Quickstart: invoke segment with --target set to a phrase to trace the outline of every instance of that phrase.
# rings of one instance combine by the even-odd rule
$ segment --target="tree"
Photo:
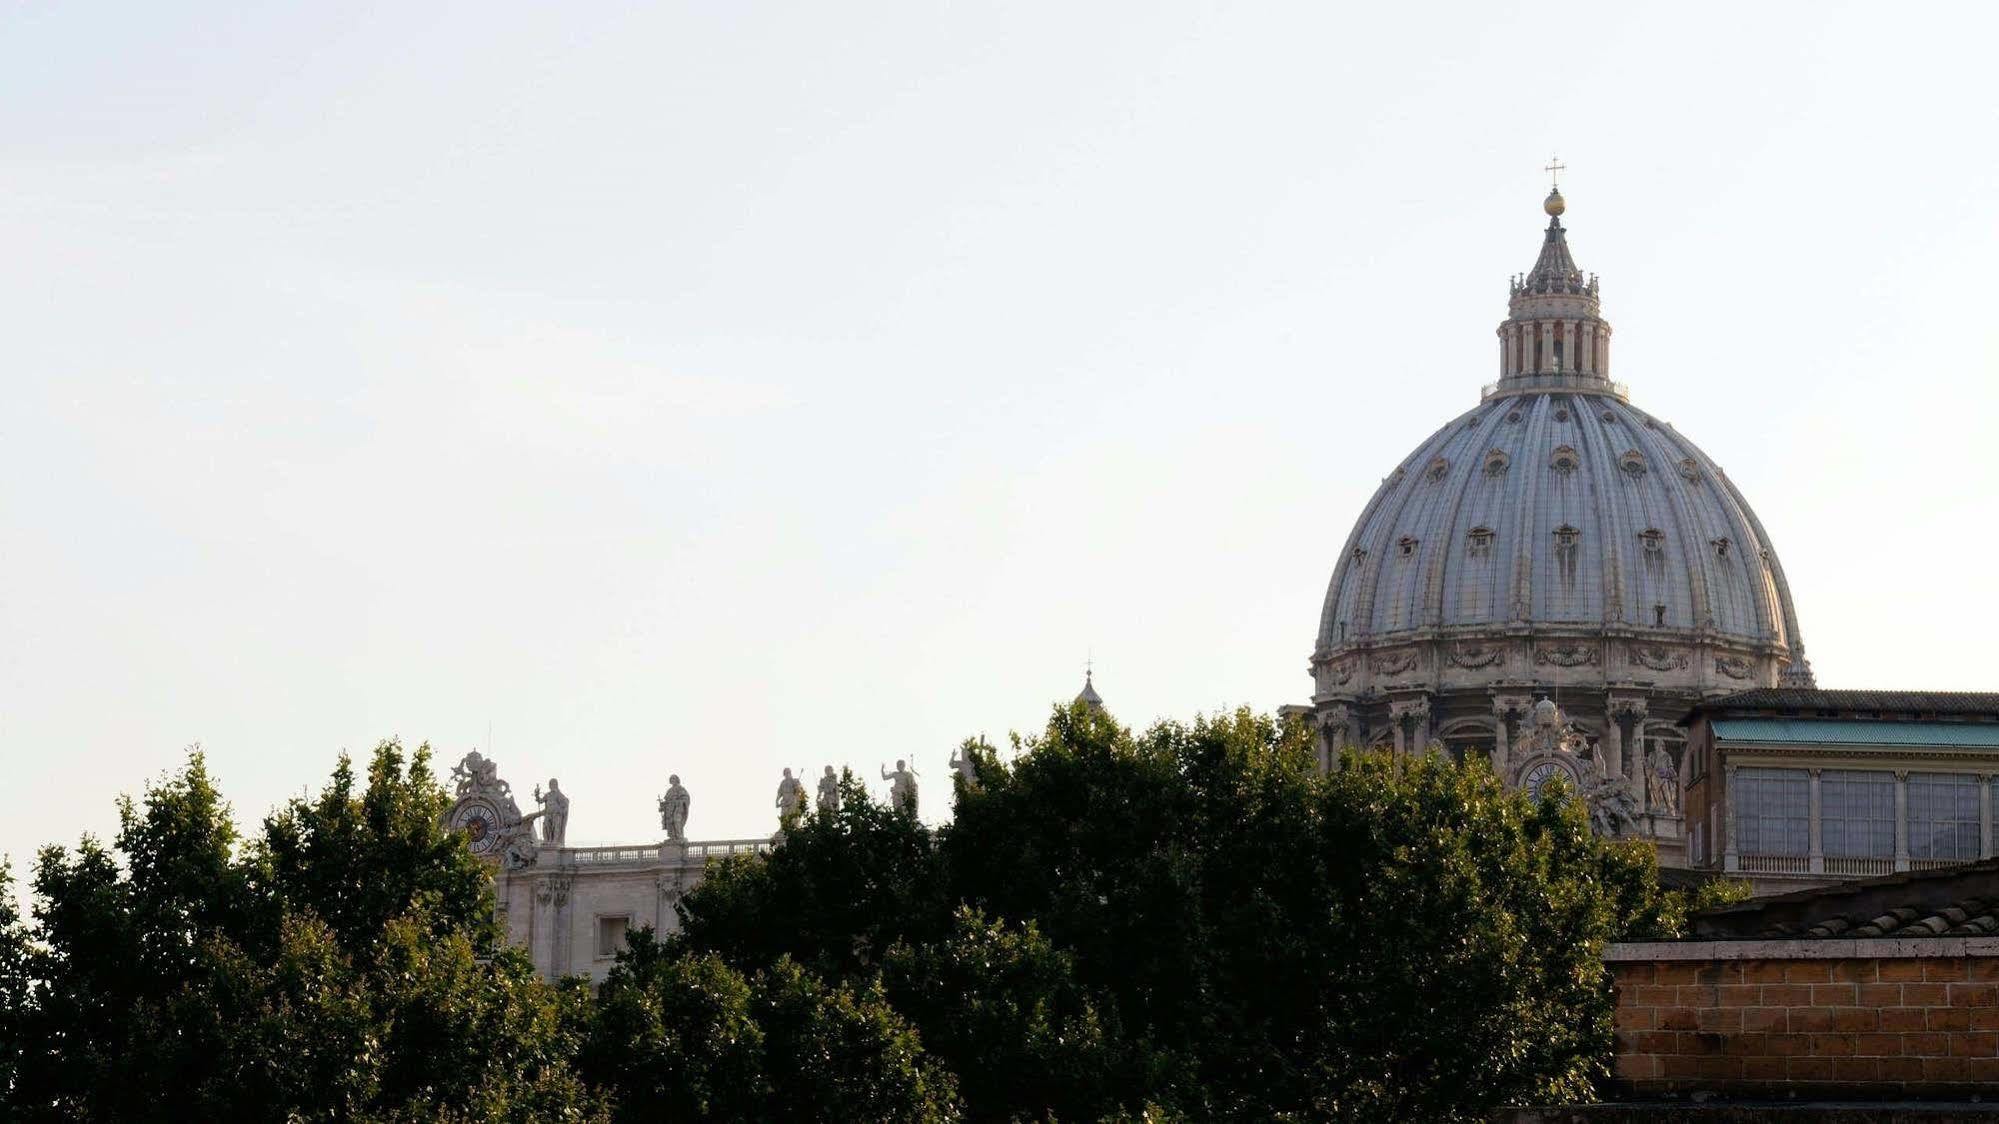
[[[1107,1017],[1076,977],[1073,955],[1055,948],[1032,922],[1018,926],[990,920],[966,906],[957,912],[951,934],[944,940],[921,944],[899,943],[890,950],[884,965],[884,991],[891,1005],[921,1029],[925,1048],[957,1072],[970,1119],[999,1121],[1038,1119],[1094,1120],[1117,1110],[1115,1073],[1127,1066],[1115,1017]]]
[[[1020,741],[1012,762],[979,755],[977,786],[958,786],[956,815],[926,859],[913,826],[794,830],[769,858],[741,863],[688,898],[694,944],[754,970],[789,952],[858,987],[883,977],[886,996],[957,1071],[973,1118],[1165,1110],[1203,1119],[1471,1119],[1497,1102],[1583,1097],[1605,1070],[1610,1039],[1602,947],[1621,933],[1670,930],[1687,901],[1661,891],[1643,848],[1595,839],[1576,801],[1558,793],[1538,804],[1504,788],[1483,764],[1351,754],[1332,775],[1317,773],[1307,730],[1244,711],[1155,727],[1136,737],[1100,710],[1060,708],[1041,735]],[[1039,1050],[1055,1025],[1087,1042],[1089,1020],[1117,1030],[1082,1085]],[[885,824],[856,792],[841,813],[851,824]],[[872,954],[891,933],[897,943],[885,959]],[[978,911],[945,921],[960,903]]]
[[[958,1119],[954,1081],[948,1069],[926,1053],[909,1025],[874,988],[829,987],[786,956],[748,978],[714,955],[696,952],[636,932],[601,989],[580,1063],[584,1074],[618,1095],[620,1120],[751,1122],[767,1120],[940,1122]]]
[[[832,980],[860,979],[878,970],[883,954],[899,940],[931,940],[949,930],[951,909],[932,836],[911,811],[878,803],[848,771],[840,778],[841,800],[837,813],[816,812],[788,820],[781,829],[784,844],[766,856],[741,856],[713,866],[684,902],[685,938],[691,948],[715,953],[742,969],[768,968],[785,956]]]
[[[399,746],[387,742],[374,753],[367,790],[357,795],[345,760],[316,802],[297,801],[267,822],[262,836],[239,854],[235,829],[197,751],[180,771],[120,804],[120,828],[110,849],[86,837],[74,851],[47,847],[38,859],[26,1000],[12,1001],[0,1028],[17,1027],[24,1046],[13,1083],[0,1089],[0,1116],[28,1119],[192,1118],[410,1120],[585,1120],[603,1115],[604,1103],[570,1068],[583,1016],[575,999],[542,982],[518,952],[493,948],[490,892],[483,869],[436,825],[442,795],[419,753],[406,771]]]

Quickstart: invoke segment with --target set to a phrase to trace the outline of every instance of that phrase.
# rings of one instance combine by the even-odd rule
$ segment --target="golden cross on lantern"
[[[1566,170],[1566,166],[1559,162],[1559,158],[1551,156],[1551,163],[1543,168],[1551,174],[1551,190],[1559,190],[1559,172]]]

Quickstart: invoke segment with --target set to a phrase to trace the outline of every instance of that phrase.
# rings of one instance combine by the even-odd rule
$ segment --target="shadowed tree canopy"
[[[1610,1006],[1600,953],[1618,935],[1670,935],[1692,903],[1660,891],[1649,850],[1592,837],[1579,804],[1557,790],[1538,804],[1503,788],[1480,763],[1349,755],[1332,775],[1315,771],[1306,730],[1245,711],[1130,732],[1099,709],[1075,705],[1003,754],[978,741],[964,745],[972,775],[954,777],[955,821],[934,830],[845,777],[838,811],[789,817],[772,853],[719,863],[683,902],[684,934],[667,940],[637,931],[601,989],[545,983],[499,936],[487,868],[439,825],[448,802],[424,751],[379,745],[362,780],[344,757],[319,795],[288,802],[242,840],[200,754],[122,805],[114,838],[45,849],[34,864],[32,921],[17,916],[0,867],[0,1119],[955,1121],[1475,1119],[1496,1103],[1586,1097],[1608,1059]]]
[[[973,744],[977,783],[958,783],[955,817],[926,850],[924,828],[850,790],[837,816],[806,816],[773,854],[720,869],[687,898],[689,944],[750,970],[788,955],[842,979],[885,977],[888,997],[958,1072],[972,1118],[1084,1118],[1157,1106],[1207,1119],[1472,1119],[1495,1103],[1585,1097],[1606,1067],[1611,1034],[1602,948],[1620,934],[1669,932],[1690,903],[1659,891],[1649,849],[1594,838],[1576,801],[1556,793],[1540,804],[1505,789],[1482,764],[1350,754],[1332,775],[1316,773],[1307,730],[1244,711],[1130,732],[1098,708],[1059,708],[1040,736],[1018,740],[1008,758]],[[1065,1066],[1038,1044],[1074,1044]]]

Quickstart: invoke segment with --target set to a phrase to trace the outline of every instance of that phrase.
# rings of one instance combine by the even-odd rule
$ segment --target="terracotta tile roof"
[[[1707,700],[1697,706],[1696,713],[1718,713],[1756,711],[1776,711],[1809,715],[1828,712],[1856,712],[1889,715],[1947,715],[1999,717],[1999,693],[1925,691],[1780,688],[1760,688]]]
[[[1692,937],[1707,940],[1752,939],[1907,938],[1999,935],[1999,859],[1989,859],[1930,871],[1907,872],[1749,900],[1695,913]]]

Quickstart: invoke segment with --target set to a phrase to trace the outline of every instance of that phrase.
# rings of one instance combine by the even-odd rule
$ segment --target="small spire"
[[[1086,663],[1086,681],[1082,690],[1076,697],[1074,701],[1095,710],[1103,710],[1103,700],[1093,686],[1093,667]]]

